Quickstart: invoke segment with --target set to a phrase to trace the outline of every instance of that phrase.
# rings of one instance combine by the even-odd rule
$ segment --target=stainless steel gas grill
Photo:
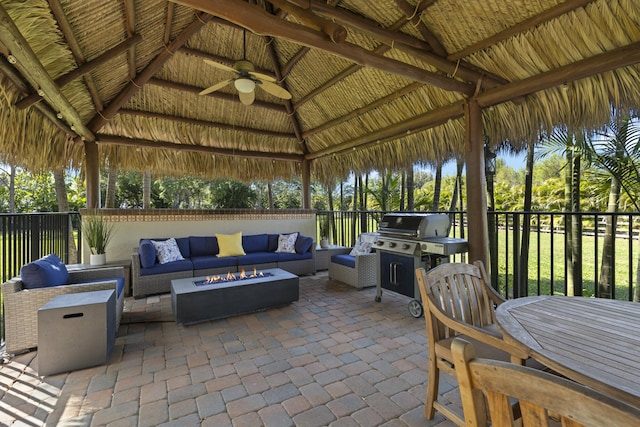
[[[463,253],[467,251],[467,240],[447,237],[449,230],[450,223],[448,215],[442,214],[413,214],[393,213],[384,215],[378,230],[379,234],[375,244],[379,268],[377,284],[376,303],[381,301],[383,289],[401,294],[413,298],[409,303],[409,313],[416,318],[422,317],[423,310],[416,278],[415,270],[421,267],[429,269],[449,260],[449,256],[458,253]]]

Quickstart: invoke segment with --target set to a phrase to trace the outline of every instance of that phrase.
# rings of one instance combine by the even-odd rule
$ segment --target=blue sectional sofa
[[[158,242],[163,242],[171,239],[141,239],[138,247],[134,248],[132,255],[132,281],[133,297],[138,298],[150,295],[170,292],[171,280],[175,279],[213,275],[244,270],[248,272],[254,269],[280,268],[297,275],[315,274],[315,243],[312,238],[297,233],[294,246],[283,248],[279,241],[281,236],[289,236],[295,233],[242,235],[235,233],[232,235],[196,236],[174,238],[182,259],[162,263],[158,251]],[[231,236],[237,237],[229,252],[228,239]]]

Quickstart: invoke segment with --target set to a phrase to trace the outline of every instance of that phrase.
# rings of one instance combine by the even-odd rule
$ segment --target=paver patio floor
[[[326,272],[300,279],[300,300],[288,306],[185,327],[173,322],[169,294],[137,300],[128,298],[114,349],[107,365],[46,377],[37,376],[37,351],[18,355],[9,363],[0,366],[0,425],[21,426],[223,426],[445,426],[453,425],[439,414],[430,422],[423,416],[427,374],[427,352],[424,319],[411,318],[407,309],[409,298],[389,292],[384,293],[381,304],[374,302],[375,288],[360,290],[327,279]],[[442,375],[440,390],[459,407],[457,392],[446,375]]]

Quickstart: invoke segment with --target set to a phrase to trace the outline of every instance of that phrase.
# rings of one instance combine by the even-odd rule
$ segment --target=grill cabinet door
[[[382,288],[413,298],[414,298],[415,288],[414,284],[415,278],[415,260],[413,256],[409,256],[382,251],[380,252],[380,283]]]

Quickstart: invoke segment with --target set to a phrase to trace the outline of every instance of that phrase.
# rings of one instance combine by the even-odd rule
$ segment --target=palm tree
[[[624,191],[635,206],[636,210],[640,210],[639,204],[640,182],[640,124],[629,115],[622,115],[614,113],[611,121],[605,128],[595,131],[590,142],[590,146],[593,151],[595,163],[611,175],[609,197],[606,220],[601,271],[599,283],[599,294],[603,297],[611,297],[611,288],[615,285],[614,266],[614,242],[616,231],[616,222],[620,196],[620,190]],[[639,258],[634,296],[634,301],[640,301],[640,291],[637,287],[640,283],[640,260]]]

